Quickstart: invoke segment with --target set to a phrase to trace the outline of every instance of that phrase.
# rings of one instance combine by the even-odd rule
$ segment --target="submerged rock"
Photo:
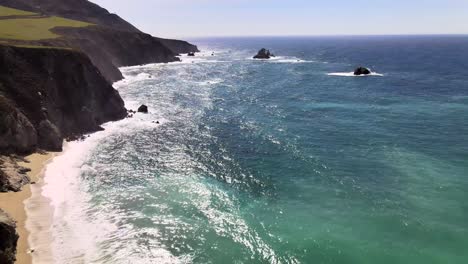
[[[195,56],[195,53],[194,52],[190,52],[189,51],[188,56],[193,56],[191,57]]]
[[[16,259],[16,250],[17,242],[19,237],[16,231],[16,224],[4,211],[0,210],[0,263],[5,264],[13,264]]]
[[[271,57],[275,57],[275,55],[274,55],[268,50],[264,48],[263,48],[252,58],[257,59],[270,59]]]
[[[362,67],[357,68],[354,72],[354,75],[367,75],[371,74],[371,72],[368,68]]]
[[[142,105],[138,108],[138,112],[144,113],[148,113],[148,107],[146,105]]]

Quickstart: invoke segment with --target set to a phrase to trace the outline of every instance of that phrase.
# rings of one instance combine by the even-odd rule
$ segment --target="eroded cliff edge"
[[[127,116],[123,101],[116,90],[112,87],[84,53],[72,50],[53,48],[25,48],[0,45],[0,153],[29,153],[38,148],[55,151],[61,150],[63,138],[76,134],[80,134],[99,130],[102,123],[121,119]]]

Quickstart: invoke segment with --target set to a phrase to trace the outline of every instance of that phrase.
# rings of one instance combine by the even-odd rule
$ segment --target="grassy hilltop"
[[[0,17],[15,16],[21,16],[36,15],[36,14],[31,12],[15,9],[2,6],[0,6]]]
[[[53,16],[46,16],[36,13],[28,12],[16,9],[0,6],[0,40],[4,43],[8,43],[8,41],[34,41],[60,38],[60,35],[53,33],[51,30],[58,27],[86,27],[94,24]]]

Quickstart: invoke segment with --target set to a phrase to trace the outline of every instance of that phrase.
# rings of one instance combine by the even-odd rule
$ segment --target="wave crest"
[[[333,76],[348,77],[361,77],[372,76],[376,76],[383,77],[384,75],[379,73],[373,72],[370,73],[372,74],[364,75],[354,75],[354,72],[336,72],[334,73],[328,73],[329,76]]]

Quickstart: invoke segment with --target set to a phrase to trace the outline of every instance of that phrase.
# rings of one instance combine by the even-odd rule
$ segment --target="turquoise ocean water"
[[[53,229],[55,258],[60,263],[313,263],[347,264],[352,263],[468,264],[468,37],[457,36],[389,37],[247,38],[192,39],[203,51],[194,58],[182,57],[182,63],[159,64],[122,68],[126,79],[115,84],[130,110],[146,103],[151,111],[148,115],[138,114],[133,118],[105,125],[106,131],[94,134],[84,142],[68,144],[66,152],[48,167],[46,192],[56,209]],[[278,56],[270,61],[255,61],[250,58],[262,47],[269,48]],[[348,73],[358,66],[369,66],[377,75],[365,77],[354,77]],[[47,192],[47,188],[67,190],[62,193]]]

